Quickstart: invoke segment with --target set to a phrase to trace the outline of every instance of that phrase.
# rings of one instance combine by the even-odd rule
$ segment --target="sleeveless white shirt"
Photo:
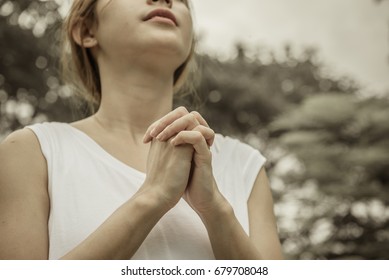
[[[111,155],[86,134],[66,123],[45,123],[29,126],[39,140],[42,152],[47,161],[48,175],[48,190],[50,198],[50,212],[48,228],[49,234],[49,259],[58,259],[82,242],[104,222],[113,212],[134,195],[145,180],[145,174],[128,166]],[[136,259],[214,259],[213,253],[206,229],[199,217],[182,198],[177,205],[160,219],[132,258]],[[248,235],[249,229],[247,202],[254,182],[259,171],[265,162],[265,158],[256,150],[249,146],[234,139],[217,134],[214,144],[211,148],[214,177],[221,192],[231,204],[235,215]]]

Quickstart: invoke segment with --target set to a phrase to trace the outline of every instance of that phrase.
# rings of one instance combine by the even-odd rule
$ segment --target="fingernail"
[[[154,128],[150,133],[151,136],[153,137],[157,136],[155,135],[156,133],[156,128]]]
[[[160,134],[156,137],[158,141],[159,140],[162,140],[163,139],[163,135],[161,134]]]

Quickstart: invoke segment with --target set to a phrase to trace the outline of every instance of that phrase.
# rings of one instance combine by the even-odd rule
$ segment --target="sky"
[[[376,4],[374,0],[245,0],[233,1],[211,0],[192,0],[196,29],[201,38],[199,50],[224,58],[234,56],[234,44],[239,40],[252,48],[264,47],[278,51],[287,43],[291,44],[297,52],[308,46],[318,47],[320,60],[332,74],[346,76],[353,78],[367,91],[372,94],[380,94],[389,93],[389,1],[385,0],[380,4]]]

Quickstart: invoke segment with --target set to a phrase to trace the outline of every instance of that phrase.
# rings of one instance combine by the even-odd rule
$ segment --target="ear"
[[[85,48],[91,48],[96,46],[98,42],[97,41],[96,37],[95,37],[93,29],[87,26],[86,26],[85,22],[78,22],[74,27],[72,33],[73,38],[76,43],[81,46]]]

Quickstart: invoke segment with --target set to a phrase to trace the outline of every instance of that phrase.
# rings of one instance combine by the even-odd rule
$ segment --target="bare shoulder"
[[[17,191],[17,188],[23,188],[23,191],[29,191],[36,192],[38,191],[47,192],[47,168],[46,161],[41,151],[39,142],[33,131],[25,127],[24,129],[13,132],[0,144],[0,158],[2,163],[0,167],[0,190],[5,188]]]
[[[17,130],[7,136],[0,144],[0,148],[2,152],[4,152],[8,150],[7,148],[17,147],[21,148],[23,146],[27,148],[27,147],[34,148],[38,148],[39,150],[39,143],[34,133],[31,129],[25,128],[23,129]]]
[[[27,128],[23,128],[25,129],[18,130],[10,134],[0,145],[0,158],[3,163],[0,169],[0,174],[4,171],[10,172],[13,169],[23,169],[24,174],[28,173],[32,173],[36,175],[46,175],[46,162],[44,157],[41,151],[39,142],[33,131]]]
[[[49,198],[47,188],[47,169],[45,159],[40,149],[40,144],[34,133],[29,129],[25,128],[9,135],[0,145],[0,225],[0,259],[43,259],[47,258],[47,251],[48,245],[47,240],[47,225],[49,210]]]

